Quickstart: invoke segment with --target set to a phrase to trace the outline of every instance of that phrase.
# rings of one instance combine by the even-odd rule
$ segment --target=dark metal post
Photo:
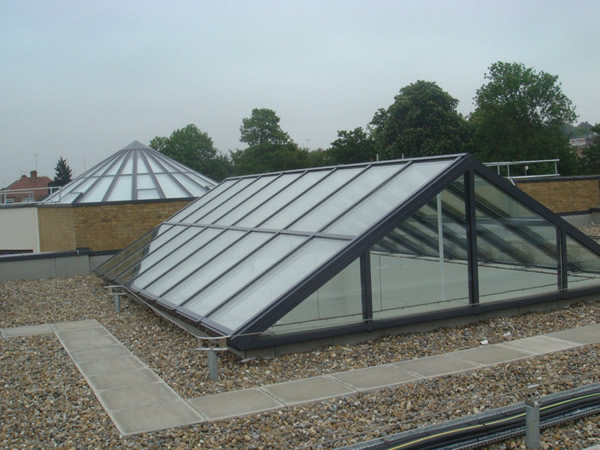
[[[526,445],[528,449],[540,449],[540,421],[539,412],[540,404],[537,399],[529,399],[525,402],[526,408]]]

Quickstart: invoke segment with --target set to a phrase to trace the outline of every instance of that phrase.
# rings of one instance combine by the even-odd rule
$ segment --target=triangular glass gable
[[[100,274],[211,334],[229,336],[229,345],[242,349],[388,327],[414,320],[472,313],[475,306],[491,310],[515,305],[564,298],[575,292],[600,291],[600,246],[470,156],[469,154],[313,169],[227,179],[99,269]]]

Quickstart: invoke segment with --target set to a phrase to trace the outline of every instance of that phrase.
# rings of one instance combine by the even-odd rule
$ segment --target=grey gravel
[[[599,381],[598,355],[600,346],[594,345],[464,373],[409,384],[365,394],[233,419],[122,438],[82,377],[53,335],[0,339],[0,448],[94,447],[205,448],[241,447],[246,448],[335,447],[454,418],[521,401],[528,385],[536,382],[542,395]],[[462,327],[383,338],[357,345],[338,345],[306,353],[286,355],[272,359],[243,362],[229,353],[220,357],[221,382],[209,383],[205,354],[197,350],[198,344],[194,338],[135,302],[124,300],[121,314],[115,313],[111,297],[97,277],[90,276],[34,281],[0,282],[0,328],[95,318],[183,397],[187,398],[432,355],[478,346],[483,339],[496,343],[596,323],[600,317],[600,303],[591,301],[578,303],[557,311],[526,314],[510,318],[498,318]],[[542,432],[543,448],[584,448],[600,443],[600,418],[594,416]],[[489,448],[525,448],[523,439],[513,439]],[[584,230],[592,235],[597,230]]]

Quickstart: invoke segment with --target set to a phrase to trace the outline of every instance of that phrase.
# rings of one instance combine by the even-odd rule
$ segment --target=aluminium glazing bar
[[[175,185],[179,187],[183,192],[187,194],[188,197],[193,197],[192,193],[185,188],[170,172],[170,171],[166,169],[165,164],[154,155],[153,154],[154,163],[163,169],[165,175],[167,175]],[[148,167],[149,171],[153,171],[152,170],[151,166]]]
[[[124,168],[128,161],[132,157],[134,150],[128,150],[126,155],[123,159],[123,161],[120,166],[117,172],[114,176],[112,181],[101,201],[106,202],[110,196],[121,175]]]
[[[467,228],[467,245],[468,277],[469,304],[474,305],[479,304],[478,263],[477,234],[475,200],[474,177],[474,170],[468,169],[464,175],[465,197],[465,213]]]

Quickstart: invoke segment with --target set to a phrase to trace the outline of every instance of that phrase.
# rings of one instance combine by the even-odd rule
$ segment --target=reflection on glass
[[[568,281],[567,285],[569,289],[574,289],[592,286],[597,286],[600,282],[600,256],[586,248],[570,236],[567,236],[566,242],[567,246],[567,265]]]
[[[188,195],[173,181],[169,175],[163,173],[161,174],[156,174],[156,178],[162,190],[167,198],[187,197]]]
[[[293,287],[311,272],[322,264],[334,254],[346,245],[347,241],[314,238],[256,281],[226,304],[210,315],[209,318],[232,330],[236,330],[287,291]]]
[[[245,178],[238,180],[233,180],[232,183],[235,183],[231,187],[224,191],[218,196],[210,195],[214,192],[212,191],[205,195],[209,195],[209,201],[202,203],[201,207],[196,209],[189,217],[185,217],[185,222],[194,223],[203,222],[203,217],[222,204],[227,202],[230,198],[234,197],[247,186],[257,179],[253,178]],[[201,197],[201,201],[205,200],[205,197]],[[180,213],[181,215],[185,210]],[[179,217],[179,213],[178,215],[175,217]]]
[[[267,330],[264,334],[281,334],[358,323],[363,322],[362,299],[360,269],[360,261],[357,259],[352,263],[283,317]]]
[[[188,220],[187,217],[193,214],[205,205],[219,197],[233,184],[238,180],[226,180],[183,209],[171,218],[170,222],[185,222],[192,223],[194,220]]]
[[[559,264],[556,228],[544,219],[531,211],[515,199],[476,175],[475,179],[477,246],[485,251],[480,253],[478,261],[479,291],[479,303],[493,302],[558,291],[558,270]]]

